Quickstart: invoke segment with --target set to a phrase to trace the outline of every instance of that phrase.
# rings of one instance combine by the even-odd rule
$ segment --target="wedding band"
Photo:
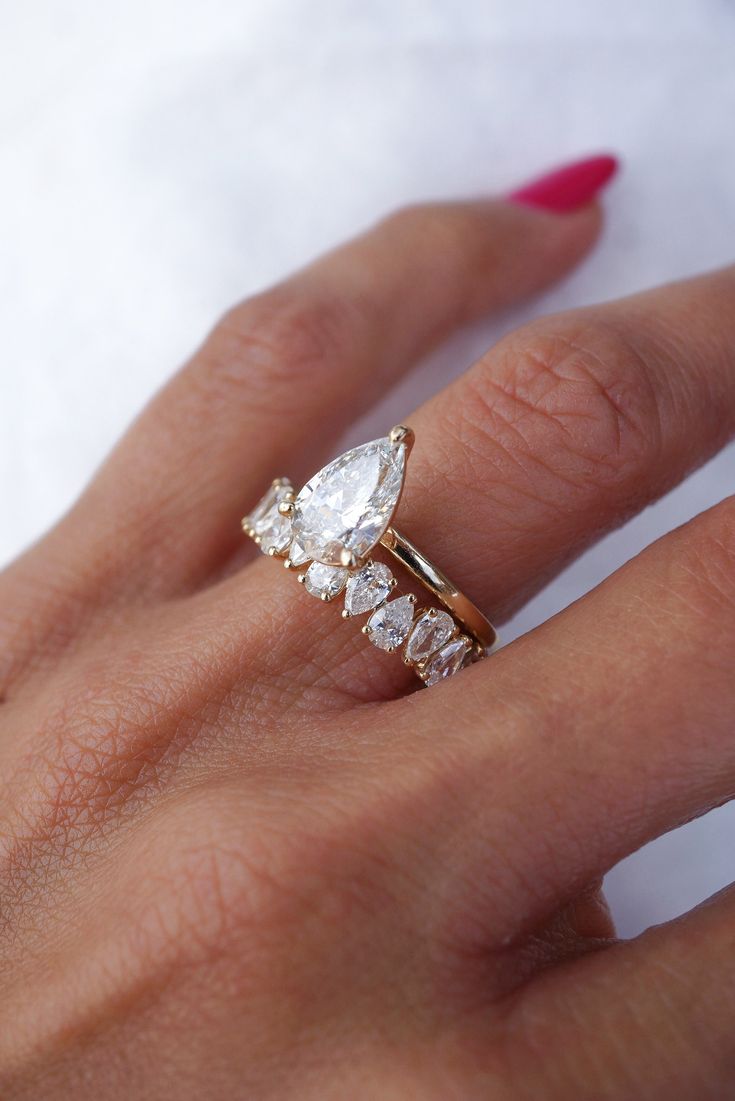
[[[307,592],[327,603],[345,592],[343,618],[370,615],[362,629],[374,645],[390,653],[402,647],[404,660],[427,685],[434,684],[489,654],[498,636],[486,617],[459,588],[392,523],[403,491],[407,463],[414,441],[414,431],[400,424],[392,429],[388,436],[349,450],[314,475],[297,494],[288,478],[277,478],[253,511],[242,520],[242,527],[265,554],[282,559],[287,569],[303,569],[298,575]],[[387,565],[370,557],[379,545],[388,551],[444,608],[417,606],[415,594],[395,595],[398,582]]]

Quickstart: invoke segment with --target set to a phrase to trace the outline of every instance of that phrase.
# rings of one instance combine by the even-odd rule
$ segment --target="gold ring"
[[[288,478],[277,478],[253,511],[242,520],[242,528],[266,554],[282,559],[287,569],[302,569],[297,578],[309,593],[327,603],[345,592],[343,618],[370,614],[362,630],[374,645],[389,652],[402,648],[404,660],[426,685],[434,684],[488,654],[498,640],[495,630],[486,617],[446,575],[392,524],[404,486],[407,461],[414,443],[414,432],[401,424],[393,428],[388,436],[349,450],[314,475],[297,494]],[[395,595],[397,583],[388,566],[370,556],[377,546],[385,547],[444,607],[417,607],[415,594]]]

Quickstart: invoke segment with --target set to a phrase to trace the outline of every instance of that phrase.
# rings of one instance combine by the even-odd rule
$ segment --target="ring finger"
[[[735,368],[730,351],[735,343],[735,269],[728,269],[616,302],[539,321],[506,339],[456,382],[409,418],[417,440],[409,465],[406,492],[399,511],[399,526],[494,617],[502,620],[591,541],[665,491],[724,444],[735,428]],[[333,685],[336,678],[362,698],[389,695],[407,681],[399,662],[378,654],[355,635],[352,623],[338,624],[333,613],[294,593],[287,613],[284,579],[267,581],[264,568],[258,578],[292,622],[290,631],[282,634],[270,659],[283,662],[293,677],[292,647],[309,657],[308,678]]]

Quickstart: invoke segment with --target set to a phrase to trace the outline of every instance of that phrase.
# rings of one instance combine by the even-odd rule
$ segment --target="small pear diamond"
[[[310,594],[323,600],[328,601],[339,595],[346,583],[348,574],[346,569],[312,562],[304,577],[304,586]]]
[[[423,670],[422,676],[425,682],[429,686],[437,683],[441,680],[453,675],[462,667],[471,646],[469,639],[462,636],[449,642],[433,655]]]
[[[345,612],[351,616],[362,614],[372,610],[385,601],[391,592],[393,585],[393,578],[390,570],[385,564],[370,562],[350,577],[347,583],[345,598]]]
[[[412,630],[406,646],[406,656],[413,662],[417,663],[427,658],[446,643],[456,632],[457,628],[454,620],[447,612],[430,609],[418,618]]]
[[[387,436],[352,449],[331,462],[309,480],[296,497],[292,521],[294,536],[310,559],[330,565],[341,565],[345,551],[363,561],[386,531],[399,500],[404,480],[407,449],[404,443],[395,443]]]
[[[309,557],[299,543],[294,539],[289,550],[288,560],[291,567],[295,567],[303,565],[310,561]]]
[[[414,613],[414,599],[408,595],[384,604],[373,613],[367,623],[365,630],[372,643],[383,650],[394,650],[402,644],[410,631]]]
[[[293,494],[293,487],[285,481],[273,484],[250,515],[247,522],[263,553],[273,552],[279,554],[285,553],[292,538],[290,517],[281,515],[278,509],[279,504]]]

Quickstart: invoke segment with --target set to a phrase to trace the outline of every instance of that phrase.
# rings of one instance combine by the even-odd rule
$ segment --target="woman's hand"
[[[0,1095],[12,1099],[352,1099],[721,1099],[735,1083],[735,898],[728,891],[684,919],[627,943],[616,942],[597,888],[604,871],[647,840],[731,797],[735,783],[735,503],[731,499],[664,539],[547,625],[438,687],[411,693],[410,673],[242,542],[237,521],[278,472],[304,479],[333,454],[343,428],[452,328],[536,291],[568,270],[593,244],[600,216],[594,204],[560,215],[503,200],[409,209],[225,317],[193,359],[138,420],[71,514],[0,578]],[[724,443],[735,422],[735,271],[727,270],[621,301],[540,321],[510,336],[408,420],[417,433],[400,523],[495,620],[507,617],[580,549],[667,489]]]

